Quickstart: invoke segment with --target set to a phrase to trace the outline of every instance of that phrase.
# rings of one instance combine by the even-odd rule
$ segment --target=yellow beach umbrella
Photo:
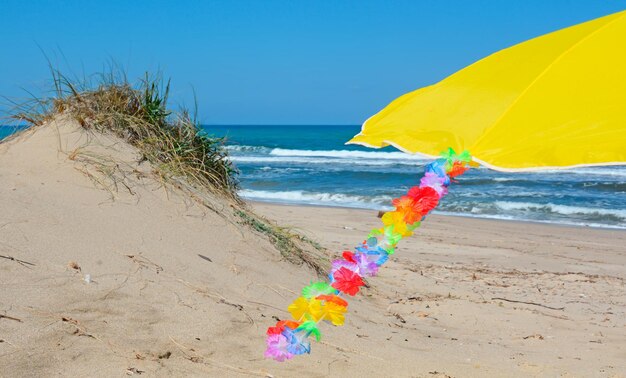
[[[401,96],[364,123],[361,132],[348,142],[376,148],[392,145],[406,152],[434,156],[450,147],[457,151],[469,150],[476,162],[494,169],[506,171],[531,170],[588,165],[626,164],[626,10],[533,39],[495,53],[461,70],[438,83]]]

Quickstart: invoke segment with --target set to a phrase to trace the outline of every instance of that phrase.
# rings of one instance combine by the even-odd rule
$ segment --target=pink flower
[[[425,187],[430,187],[436,191],[440,198],[444,196],[448,193],[447,187],[445,185],[445,179],[435,173],[431,172],[426,172],[420,181],[420,187],[424,188]]]
[[[282,334],[273,334],[268,336],[266,340],[267,346],[265,353],[265,357],[272,358],[277,361],[281,362],[292,358],[294,355],[287,350],[287,348],[290,344],[286,337]]]
[[[343,267],[349,270],[354,272],[358,272],[358,266],[356,263],[340,259],[339,259],[332,261],[331,273],[333,273]]]

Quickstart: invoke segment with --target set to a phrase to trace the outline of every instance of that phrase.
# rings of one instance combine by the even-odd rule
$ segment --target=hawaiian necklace
[[[331,283],[321,282],[312,283],[302,289],[302,296],[296,299],[288,308],[294,320],[281,320],[267,330],[267,348],[264,356],[283,361],[294,356],[310,352],[310,344],[309,337],[313,334],[318,342],[321,336],[318,324],[324,320],[336,326],[343,325],[348,304],[345,300],[339,297],[340,293],[354,296],[364,284],[362,277],[376,275],[379,268],[394,253],[396,245],[403,237],[410,236],[427,214],[437,206],[441,198],[446,195],[452,179],[466,172],[469,168],[471,157],[467,151],[457,155],[454,150],[449,149],[438,159],[428,164],[418,186],[412,187],[407,194],[392,201],[395,211],[385,213],[382,219],[384,227],[372,230],[365,241],[353,251],[343,251],[343,259],[333,261],[329,277]]]

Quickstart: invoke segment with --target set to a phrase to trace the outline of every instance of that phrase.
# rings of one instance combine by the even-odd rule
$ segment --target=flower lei
[[[359,292],[361,286],[365,285],[362,276],[375,276],[379,268],[394,253],[397,243],[404,237],[410,236],[427,214],[437,206],[441,198],[447,194],[447,189],[453,179],[467,171],[472,157],[467,151],[457,155],[451,148],[441,154],[440,158],[428,164],[418,186],[412,187],[407,194],[393,200],[394,211],[385,213],[382,218],[383,228],[371,230],[366,240],[352,251],[344,251],[341,259],[333,261],[329,277],[331,283],[321,282],[312,283],[302,289],[302,296],[296,299],[288,308],[294,320],[279,320],[275,326],[267,328],[266,350],[264,355],[277,361],[283,361],[294,356],[310,352],[310,336],[313,335],[318,342],[322,336],[317,324],[325,320],[336,326],[344,324],[348,303],[338,295],[342,293],[353,296]]]

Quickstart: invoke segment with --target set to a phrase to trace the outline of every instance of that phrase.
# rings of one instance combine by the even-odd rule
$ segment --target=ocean
[[[405,154],[391,147],[375,150],[344,143],[361,130],[359,126],[206,126],[208,134],[227,137],[227,146],[233,161],[241,172],[241,195],[249,200],[283,203],[334,206],[383,210],[390,209],[391,200],[403,194],[412,186],[418,184],[424,165],[431,160]],[[503,173],[481,168],[470,170],[451,186],[449,194],[438,207],[437,213],[483,218],[520,220],[595,227],[626,228],[626,166],[582,168],[538,173]]]
[[[16,131],[20,129],[20,127],[6,126],[0,125],[0,140],[10,135]]]
[[[360,126],[205,126],[206,133],[227,138],[227,147],[234,163],[240,171],[241,196],[251,200],[277,203],[318,205],[383,210],[388,210],[392,199],[403,194],[412,186],[418,184],[424,166],[429,160],[405,154],[391,147],[375,150],[343,143],[360,131]],[[482,218],[505,219],[598,227],[626,229],[626,167],[591,167],[536,173],[503,173],[481,168],[471,170],[459,178],[435,213]],[[8,133],[5,127],[0,127],[0,138]]]

